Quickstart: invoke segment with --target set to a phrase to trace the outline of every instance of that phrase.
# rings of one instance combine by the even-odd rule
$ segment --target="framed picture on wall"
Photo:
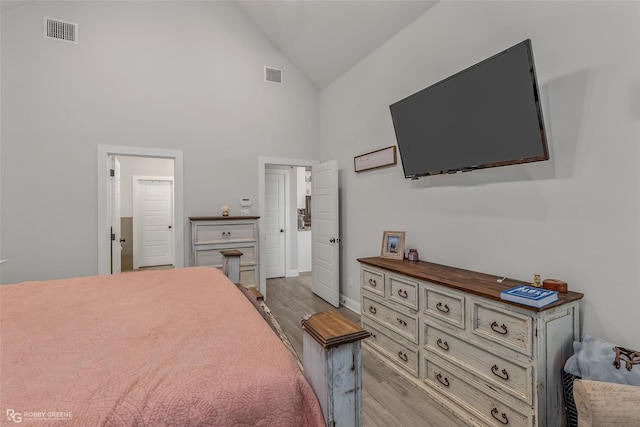
[[[405,235],[405,231],[384,231],[383,236],[381,251],[381,257],[385,258],[403,260],[404,258]]]

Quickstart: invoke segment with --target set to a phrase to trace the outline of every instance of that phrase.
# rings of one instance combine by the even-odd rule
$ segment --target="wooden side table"
[[[314,314],[304,318],[301,322],[303,330],[303,361],[305,377],[312,387],[319,401],[327,426],[350,427],[362,426],[362,385],[361,340],[370,336],[370,333],[347,319],[336,311],[329,311]]]

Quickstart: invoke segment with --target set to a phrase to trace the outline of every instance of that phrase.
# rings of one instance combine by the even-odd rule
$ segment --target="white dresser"
[[[258,274],[259,246],[258,221],[259,217],[253,216],[235,216],[223,217],[190,217],[191,229],[191,243],[190,266],[210,266],[222,269],[223,265],[223,258],[220,251],[227,250],[239,250],[243,254],[240,259],[240,283],[244,285],[257,286],[259,282]]]
[[[426,391],[434,399],[462,420],[472,426],[538,426],[554,427],[566,425],[563,404],[561,370],[565,361],[572,353],[572,342],[579,339],[579,301],[584,295],[573,292],[560,294],[560,300],[541,309],[532,308],[500,300],[500,291],[523,283],[508,279],[501,284],[496,281],[499,277],[432,263],[403,261],[374,257],[357,259],[361,264],[361,290],[362,326],[373,335],[364,343],[386,362]]]

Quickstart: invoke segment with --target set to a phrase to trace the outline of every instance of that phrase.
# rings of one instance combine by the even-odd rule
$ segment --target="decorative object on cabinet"
[[[355,173],[397,164],[396,145],[381,149],[354,157],[354,167]]]
[[[404,259],[404,255],[405,231],[384,231],[381,249],[381,257],[385,258],[402,260]]]
[[[230,213],[230,209],[229,206],[222,206],[221,211],[222,216],[227,217],[228,217]]]
[[[542,285],[541,280],[541,276],[538,274],[534,274],[534,278],[532,284],[535,287],[540,288]]]
[[[514,302],[516,303],[539,308],[547,305],[558,300],[558,292],[539,288],[534,286],[519,285],[510,289],[503,290],[500,295],[503,300]]]
[[[561,280],[553,279],[545,279],[542,283],[542,287],[545,289],[551,290],[559,292],[565,293],[568,291],[568,287],[567,282]]]
[[[527,307],[500,300],[500,292],[517,285],[518,281],[506,278],[499,284],[495,276],[422,261],[395,260],[378,257],[357,259],[361,265],[361,294],[362,324],[373,336],[364,343],[386,363],[427,392],[430,397],[465,422],[475,426],[493,426],[500,425],[536,427],[553,427],[565,425],[561,374],[563,361],[572,353],[572,342],[579,338],[579,301],[584,295],[573,292],[559,294],[559,300],[542,308]]]
[[[209,266],[223,269],[223,257],[220,251],[229,250],[237,250],[243,253],[240,259],[240,272],[239,283],[245,285],[258,286],[259,282],[259,255],[258,222],[259,216],[232,216],[220,217],[212,216],[210,217],[190,217],[192,234],[190,264],[192,266]]]

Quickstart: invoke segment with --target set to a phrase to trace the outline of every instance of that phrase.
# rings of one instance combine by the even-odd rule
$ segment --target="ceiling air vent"
[[[265,66],[265,81],[280,84],[282,84],[282,70],[269,67]]]
[[[78,28],[77,24],[66,22],[45,17],[45,37],[51,39],[60,40],[77,44]]]

